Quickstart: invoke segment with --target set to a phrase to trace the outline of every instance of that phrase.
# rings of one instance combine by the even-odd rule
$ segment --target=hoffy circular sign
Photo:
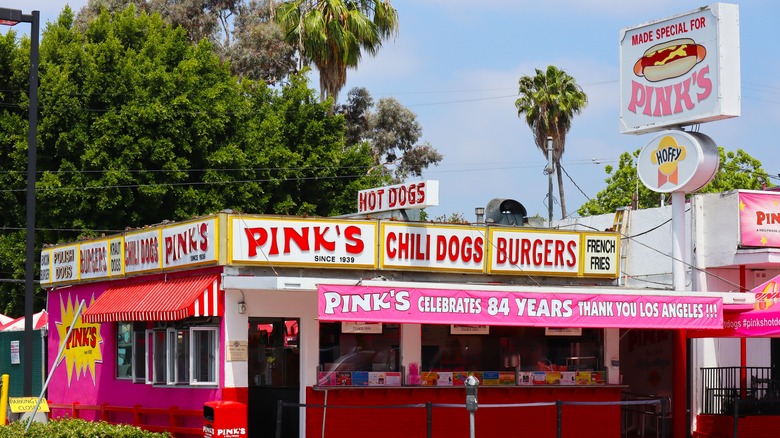
[[[666,193],[675,192],[695,192],[711,181],[718,169],[719,163],[719,154],[717,145],[711,138],[703,134],[695,132],[673,131],[665,131],[651,140],[642,150],[638,158],[637,168],[638,176],[645,185],[653,191]]]

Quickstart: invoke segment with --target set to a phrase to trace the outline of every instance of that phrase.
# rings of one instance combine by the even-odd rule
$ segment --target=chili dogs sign
[[[549,327],[572,327],[663,328],[674,329],[697,328],[721,328],[723,324],[722,298],[718,297],[688,297],[677,294],[652,296],[641,290],[613,294],[606,290],[602,293],[594,293],[592,289],[573,291],[538,288],[519,288],[515,291],[406,288],[330,285],[318,285],[318,315],[320,321],[365,321],[389,323],[430,323],[476,325],[515,325]]]
[[[682,126],[740,116],[740,86],[738,5],[716,3],[693,11],[633,27],[622,29],[620,33],[621,133],[639,134],[675,126]]]

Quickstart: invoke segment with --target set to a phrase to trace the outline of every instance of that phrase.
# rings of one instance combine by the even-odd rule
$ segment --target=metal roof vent
[[[493,223],[517,226],[522,226],[528,222],[526,209],[522,204],[517,201],[512,199],[495,198],[488,202],[485,211],[485,221],[489,223],[491,218]]]

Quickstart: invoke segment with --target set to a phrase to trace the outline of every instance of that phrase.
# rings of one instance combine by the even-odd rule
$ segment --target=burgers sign
[[[620,40],[621,132],[637,134],[739,116],[740,87],[738,9],[736,5],[717,3],[687,13],[621,30]]]

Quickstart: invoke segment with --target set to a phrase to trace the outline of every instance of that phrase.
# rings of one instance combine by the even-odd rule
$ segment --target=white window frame
[[[145,384],[174,386],[188,385],[195,386],[218,386],[220,368],[219,364],[220,342],[218,326],[194,326],[187,328],[148,329],[143,333],[147,338],[145,356],[146,375]],[[207,360],[209,368],[213,370],[213,380],[201,381],[196,380],[196,365],[200,358],[196,354],[204,354],[201,349],[197,348],[196,340],[200,332],[211,332],[209,350],[205,353],[209,355]],[[181,376],[177,362],[178,348],[177,336],[180,331],[187,332],[189,337],[185,352],[189,369],[186,376]],[[161,334],[165,352],[164,365],[166,376],[158,376],[157,369],[160,364],[154,355],[160,334]]]
[[[142,378],[137,375],[137,369],[136,365],[138,362],[138,357],[142,352],[136,347],[138,346],[137,337],[146,337],[146,332],[137,331],[133,330],[132,339],[132,350],[133,360],[131,365],[132,371],[132,383],[146,383],[146,379],[148,367],[148,359],[144,360],[144,370],[145,374]],[[146,358],[146,351],[143,352],[145,358]]]
[[[190,358],[189,356],[190,385],[197,386],[213,386],[219,384],[220,367],[219,369],[220,359],[219,361],[220,346],[219,329],[215,326],[204,326],[200,327],[190,327]],[[209,354],[209,362],[213,368],[213,380],[205,381],[198,381],[196,378],[196,364],[197,354],[204,354],[197,347],[196,343],[197,337],[197,332],[212,332],[211,336],[213,340],[213,344],[207,353]]]
[[[167,347],[168,337],[167,330],[153,329],[146,330],[148,342],[147,343],[147,366],[152,369],[151,378],[147,367],[147,379],[146,383],[155,384],[168,384],[167,378],[168,362],[170,355]],[[163,351],[165,352],[165,358],[163,358],[163,369],[166,371],[165,376],[158,376],[158,361],[154,354],[157,350],[158,340],[157,334],[162,334]]]

